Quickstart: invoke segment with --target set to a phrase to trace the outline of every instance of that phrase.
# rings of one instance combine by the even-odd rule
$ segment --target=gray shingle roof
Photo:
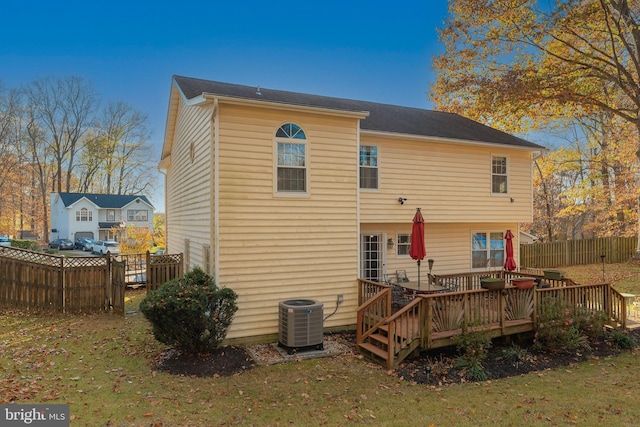
[[[101,208],[110,208],[115,209],[123,207],[135,200],[140,199],[152,206],[153,206],[146,196],[138,195],[117,195],[105,194],[83,193],[59,193],[60,198],[65,206],[69,206],[83,198],[87,198],[87,199]]]
[[[253,87],[178,76],[174,76],[174,80],[188,100],[204,94],[208,94],[242,99],[257,100],[294,105],[323,108],[351,112],[368,112],[369,116],[361,121],[361,129],[373,131],[463,140],[523,147],[535,149],[544,149],[544,147],[474,121],[456,114],[415,108],[315,95],[261,88],[258,94],[257,87]]]

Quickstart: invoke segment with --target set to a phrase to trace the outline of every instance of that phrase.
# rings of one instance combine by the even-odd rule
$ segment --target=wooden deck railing
[[[372,338],[382,345],[383,355],[377,348],[372,352],[382,358],[388,369],[394,369],[400,361],[418,349],[430,349],[454,345],[454,336],[469,330],[482,330],[492,337],[515,334],[535,330],[536,321],[550,301],[559,301],[566,307],[580,307],[589,310],[606,312],[613,321],[625,326],[627,321],[627,300],[607,283],[588,285],[575,285],[560,287],[559,283],[574,283],[567,278],[546,289],[519,289],[508,285],[504,290],[492,291],[484,289],[476,289],[453,292],[417,295],[416,299],[391,315],[391,290],[385,285],[359,279],[361,296],[371,293],[373,289],[379,289],[370,299],[361,304],[358,310],[358,325],[356,343],[371,349],[372,345],[365,344]],[[464,274],[459,283],[474,283],[475,274]],[[387,339],[383,341],[379,337],[385,334]]]
[[[466,273],[462,273],[439,275],[428,275],[429,279],[435,284],[454,291],[460,291],[482,289],[480,282],[482,277],[496,277],[503,278],[508,281],[513,278],[520,277],[531,277],[542,280],[547,283],[552,287],[564,287],[576,284],[570,279],[566,278],[558,280],[545,278],[544,275],[525,272],[509,272],[501,270],[489,270],[485,271],[477,271]]]
[[[357,318],[356,341],[360,343],[373,333],[382,323],[386,319],[391,315],[391,304],[392,298],[390,286],[368,280],[358,279],[359,287],[359,301],[363,299],[364,303],[359,304],[357,312]]]

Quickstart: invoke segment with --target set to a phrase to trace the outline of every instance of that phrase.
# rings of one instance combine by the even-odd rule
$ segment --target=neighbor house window
[[[92,221],[92,211],[89,210],[85,208],[83,208],[78,211],[76,211],[76,221]]]
[[[472,240],[471,244],[472,250],[472,268],[477,269],[501,269],[504,264],[504,236],[503,232],[477,232],[472,234]]]
[[[361,145],[360,148],[359,160],[360,170],[360,188],[365,189],[378,189],[378,161],[377,146],[373,146]]]
[[[127,220],[130,221],[147,221],[148,219],[148,211],[146,210],[127,210]]]
[[[398,234],[397,239],[397,255],[400,256],[408,256],[410,251],[411,239],[411,235],[409,234]]]
[[[281,126],[276,133],[277,156],[276,189],[277,192],[307,192],[307,152],[306,135],[299,126],[290,123]]]
[[[507,162],[507,158],[499,156],[492,156],[492,193],[497,194],[507,194],[508,189]]]
[[[108,209],[107,212],[107,221],[113,222],[114,220],[115,222],[115,210],[113,209]]]

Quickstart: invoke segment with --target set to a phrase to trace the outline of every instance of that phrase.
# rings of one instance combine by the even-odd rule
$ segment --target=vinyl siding
[[[195,265],[203,266],[202,253],[202,245],[206,244],[211,245],[212,235],[211,230],[212,200],[211,177],[211,117],[212,107],[188,106],[181,99],[178,107],[172,153],[171,166],[167,172],[166,193],[171,196],[167,198],[167,248],[170,253],[189,253],[187,269]],[[193,162],[191,158],[191,142],[194,146]],[[189,248],[185,248],[185,240],[189,241]]]
[[[367,136],[362,138],[362,145],[378,145],[379,181],[379,190],[362,190],[360,197],[362,222],[402,222],[414,212],[416,207],[421,207],[425,221],[433,223],[468,222],[530,222],[532,218],[532,204],[531,200],[532,178],[531,155],[529,151],[497,147],[474,146],[423,140],[396,139]],[[491,194],[491,165],[492,155],[507,157],[508,179],[508,193],[504,195]],[[398,201],[399,196],[407,199],[403,206]]]
[[[255,108],[220,104],[220,140],[219,153],[222,160],[218,177],[220,192],[219,283],[239,293],[238,310],[228,335],[228,339],[278,333],[278,302],[294,298],[310,298],[324,303],[326,315],[334,309],[338,293],[344,295],[345,299],[336,314],[325,321],[325,327],[355,324],[356,286],[358,258],[357,209],[357,155],[357,120],[279,110],[267,111]],[[301,126],[307,137],[308,195],[274,195],[274,135],[279,126],[290,122]]]
[[[451,274],[472,271],[471,252],[471,235],[476,232],[505,232],[509,229],[513,231],[518,229],[518,223],[425,223],[425,244],[427,255],[421,263],[421,278],[425,278],[428,271],[427,259],[434,259],[433,274]],[[417,262],[408,256],[397,256],[397,234],[410,234],[412,226],[412,216],[402,224],[368,224],[362,227],[361,233],[385,233],[386,262],[385,267],[387,274],[394,274],[397,269],[405,269],[411,280],[417,280]],[[516,235],[514,242],[514,256],[519,266],[519,246]],[[386,242],[387,238],[392,238],[394,242],[394,249],[386,249]],[[495,270],[501,270],[503,266],[497,266]]]

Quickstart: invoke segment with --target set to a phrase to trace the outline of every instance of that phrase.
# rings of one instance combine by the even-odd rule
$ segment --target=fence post
[[[150,262],[151,260],[150,256],[150,252],[151,251],[147,250],[145,255],[146,265],[145,263],[146,273],[145,275],[146,279],[146,294],[149,294],[150,290],[150,289],[153,285],[152,269],[151,266]]]
[[[64,289],[65,283],[64,278],[65,274],[64,267],[64,257],[61,257],[58,268],[59,269],[58,273],[57,294],[57,299],[59,302],[61,310],[64,311],[67,305],[66,302],[66,298],[68,298],[68,293],[66,293]]]

